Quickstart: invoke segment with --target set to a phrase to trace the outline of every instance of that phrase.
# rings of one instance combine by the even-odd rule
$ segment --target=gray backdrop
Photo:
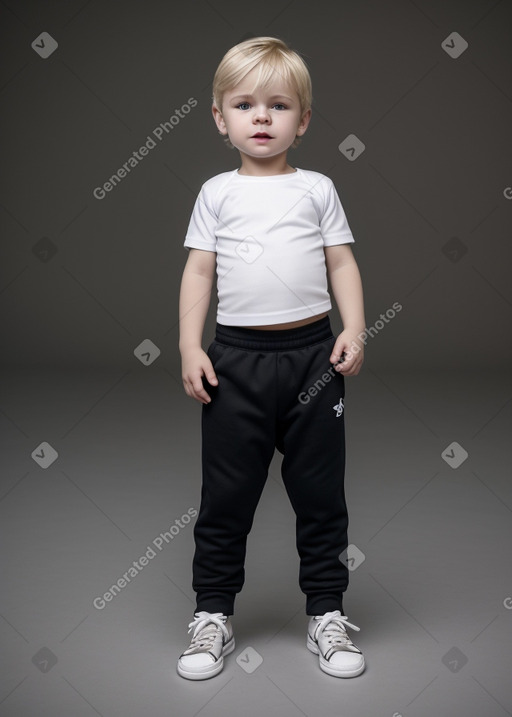
[[[238,152],[226,149],[211,116],[211,80],[224,51],[246,36],[267,33],[281,36],[302,52],[311,70],[314,92],[313,119],[300,147],[289,152],[292,165],[324,172],[335,181],[356,240],[355,251],[364,281],[367,323],[370,327],[397,300],[404,309],[373,342],[367,359],[373,367],[468,367],[485,354],[486,366],[504,366],[510,355],[510,290],[509,273],[512,194],[510,134],[512,89],[511,3],[486,1],[434,2],[271,2],[254,5],[221,0],[175,4],[160,2],[3,2],[2,137],[2,224],[5,251],[2,265],[3,361],[11,365],[133,366],[133,348],[148,337],[162,350],[162,362],[179,377],[177,345],[177,298],[186,252],[181,245],[200,184],[214,174],[239,166]],[[158,143],[103,200],[93,195],[150,137]],[[28,45],[44,31],[56,39],[59,47],[45,60]],[[365,144],[365,151],[351,162],[338,146],[351,134]],[[151,133],[174,115],[180,121],[159,140]],[[192,97],[198,102],[182,119],[174,113]],[[213,303],[206,334],[210,336],[214,320]],[[456,58],[451,57],[465,41],[469,47]]]
[[[1,3],[2,269],[0,278],[3,460],[0,508],[3,589],[0,608],[3,655],[0,713],[8,715],[261,715],[339,715],[340,695],[350,715],[512,715],[509,676],[512,605],[509,560],[512,495],[510,480],[510,287],[512,72],[511,0],[267,1],[130,2],[8,0]],[[188,643],[187,628],[195,603],[191,587],[192,529],[188,522],[130,585],[102,610],[93,604],[156,539],[200,501],[199,406],[183,395],[178,346],[178,293],[185,260],[184,235],[200,184],[213,175],[239,166],[238,152],[226,148],[211,118],[211,84],[215,68],[228,48],[250,35],[275,35],[289,42],[306,59],[313,79],[313,118],[300,147],[288,154],[291,165],[326,173],[336,184],[356,240],[354,250],[363,277],[367,326],[374,328],[361,375],[347,380],[347,484],[354,566],[346,602],[349,619],[362,628],[351,636],[367,655],[368,670],[354,681],[325,676],[305,648],[304,597],[298,588],[293,515],[279,475],[279,456],[275,456],[248,545],[246,586],[238,599],[235,626],[238,647],[219,678],[195,685],[175,675],[175,660]],[[109,192],[99,189],[131,158],[133,166]],[[205,326],[204,348],[214,336],[215,296]],[[403,308],[386,324],[379,318],[397,302]],[[249,673],[250,647],[263,659]],[[333,300],[332,329],[342,330]]]

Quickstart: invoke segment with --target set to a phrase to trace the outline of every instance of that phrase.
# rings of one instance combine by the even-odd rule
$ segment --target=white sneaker
[[[352,642],[346,632],[345,625],[359,631],[360,628],[348,622],[346,616],[342,616],[338,609],[318,616],[312,616],[308,624],[307,647],[311,652],[319,655],[320,668],[329,675],[346,678],[358,676],[365,670],[365,661],[362,652]]]
[[[218,613],[210,613],[206,611],[195,613],[195,618],[189,625],[189,632],[193,631],[190,647],[182,653],[177,662],[177,671],[179,675],[187,679],[200,680],[211,678],[221,672],[224,663],[223,656],[232,652],[235,647],[235,643],[232,626],[228,616]]]

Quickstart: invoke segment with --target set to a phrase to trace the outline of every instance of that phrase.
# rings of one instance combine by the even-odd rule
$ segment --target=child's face
[[[264,88],[257,88],[252,95],[248,93],[255,83],[258,68],[254,68],[235,88],[224,93],[221,112],[214,104],[212,111],[218,128],[221,133],[228,136],[232,144],[241,152],[255,158],[269,158],[286,152],[295,139],[296,135],[302,135],[306,131],[312,111],[307,111],[302,118],[298,94],[276,72],[270,85]],[[258,133],[265,133],[270,137],[266,139],[254,137]]]

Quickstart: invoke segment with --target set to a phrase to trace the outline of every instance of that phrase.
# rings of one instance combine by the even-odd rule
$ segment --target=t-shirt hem
[[[208,243],[193,239],[193,240],[186,241],[183,245],[185,249],[190,250],[188,249],[194,248],[203,250],[207,251],[216,252],[216,245]]]
[[[337,237],[323,237],[324,247],[333,246],[348,243],[355,243],[354,237],[353,237],[352,233],[348,234],[341,235]]]
[[[303,307],[285,312],[266,314],[260,314],[230,315],[217,311],[217,323],[228,326],[249,326],[270,325],[294,321],[306,318],[328,311],[333,307],[330,299],[311,307]]]

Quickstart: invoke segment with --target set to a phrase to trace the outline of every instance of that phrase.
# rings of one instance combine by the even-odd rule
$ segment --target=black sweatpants
[[[344,413],[344,378],[328,361],[336,341],[327,316],[310,324],[291,329],[263,330],[217,324],[215,337],[207,350],[218,379],[218,386],[211,386],[203,377],[203,384],[213,400],[202,407],[202,482],[200,510],[194,529],[196,550],[193,561],[193,588],[197,595],[196,609],[232,615],[236,593],[241,591],[245,578],[244,566],[247,538],[276,447],[283,454],[282,479],[296,516],[296,543],[300,560],[299,587],[306,596],[306,614],[315,616],[338,608],[343,615],[343,594],[348,584],[348,568],[338,557],[348,546],[347,534],[348,520],[344,489],[345,451]]]

